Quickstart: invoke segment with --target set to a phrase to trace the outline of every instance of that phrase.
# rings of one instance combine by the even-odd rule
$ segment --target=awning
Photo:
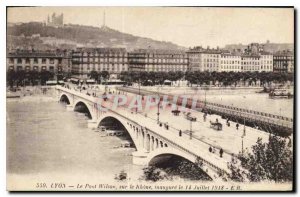
[[[56,85],[57,83],[57,81],[48,81],[47,80],[46,85]]]
[[[80,80],[76,78],[72,78],[69,80],[76,82],[78,82]]]
[[[88,83],[95,83],[95,80],[93,79],[89,79],[85,81]]]

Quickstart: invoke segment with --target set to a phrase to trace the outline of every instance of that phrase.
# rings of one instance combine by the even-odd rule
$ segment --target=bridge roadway
[[[289,136],[293,131],[293,119],[287,117],[275,115],[263,112],[259,112],[257,111],[230,106],[220,104],[216,103],[206,102],[197,99],[197,105],[196,103],[197,108],[205,108],[219,115],[224,115],[231,118],[240,120],[238,121],[241,122],[245,121],[246,119],[246,123],[253,123],[250,125],[257,125],[267,131],[273,130],[277,130],[282,133],[283,136]],[[173,101],[174,95],[166,94],[159,92],[152,91],[129,87],[117,87],[117,91],[123,91],[135,94],[148,95],[160,95],[161,97],[166,96],[169,101]],[[186,106],[189,107],[192,105],[192,99],[188,97]],[[183,99],[179,96],[177,103],[181,104]]]
[[[180,120],[175,118],[182,118],[184,117],[169,116],[172,112],[167,108],[161,111],[161,121],[169,120],[169,129],[159,126],[155,117],[155,110],[151,109],[147,112],[143,111],[136,113],[135,110],[129,110],[127,104],[114,110],[109,110],[106,112],[99,110],[99,98],[87,95],[84,91],[80,92],[73,89],[69,89],[58,86],[56,88],[59,100],[64,95],[67,97],[70,103],[67,107],[70,110],[74,110],[77,104],[81,102],[85,104],[91,113],[92,119],[88,121],[88,126],[91,128],[98,128],[102,120],[108,117],[113,117],[120,121],[128,131],[138,151],[133,153],[133,163],[141,165],[148,165],[152,160],[158,156],[169,155],[178,155],[191,161],[192,162],[199,160],[203,162],[201,167],[212,179],[219,179],[219,173],[230,173],[227,164],[232,158],[231,153],[236,153],[237,148],[234,146],[236,142],[230,143],[229,141],[229,146],[222,147],[225,151],[222,158],[219,155],[219,150],[221,147],[215,139],[203,139],[198,132],[194,132],[192,139],[190,139],[189,133],[185,132],[189,130],[189,121]],[[219,133],[207,127],[207,124],[201,126],[202,123],[197,122],[196,131],[199,130],[199,128],[203,135],[211,133],[217,135],[216,139],[226,137],[225,132]],[[229,140],[234,136],[240,141],[240,134],[235,131],[233,135],[229,136],[225,139]],[[108,107],[112,103],[109,101],[100,103],[102,107]],[[216,151],[215,153],[209,152],[209,147],[215,147]],[[184,132],[181,138],[178,134],[179,128]],[[256,142],[252,139],[249,145],[252,145]],[[228,140],[222,143],[228,144]],[[175,121],[170,119],[169,118],[177,119]],[[247,140],[245,140],[245,145],[247,144]],[[184,125],[180,123],[185,122]]]

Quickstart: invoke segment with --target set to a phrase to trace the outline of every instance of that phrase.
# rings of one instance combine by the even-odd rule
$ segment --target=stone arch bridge
[[[63,100],[67,103],[66,107],[68,111],[73,111],[79,104],[84,106],[88,109],[91,118],[88,122],[88,128],[97,128],[104,119],[116,119],[123,125],[128,132],[136,148],[136,152],[133,152],[133,163],[137,165],[144,165],[146,166],[150,164],[158,157],[172,155],[181,157],[194,163],[198,162],[203,171],[213,179],[220,179],[220,174],[229,173],[227,166],[227,161],[215,155],[214,157],[205,153],[205,155],[201,149],[201,143],[197,149],[193,145],[188,138],[179,138],[178,135],[162,132],[160,127],[156,125],[147,124],[147,121],[141,121],[137,122],[135,117],[131,117],[130,113],[123,110],[114,110],[102,111],[98,110],[97,104],[98,98],[90,96],[75,90],[57,86],[56,88],[57,98],[59,101]],[[204,151],[207,151],[206,147]]]

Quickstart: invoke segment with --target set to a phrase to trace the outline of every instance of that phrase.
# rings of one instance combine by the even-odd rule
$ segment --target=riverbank
[[[53,102],[57,101],[57,99],[55,93],[54,87],[49,87],[35,86],[33,87],[25,87],[15,92],[14,92],[7,90],[6,93],[6,101],[9,102],[37,102],[35,103],[44,102]]]

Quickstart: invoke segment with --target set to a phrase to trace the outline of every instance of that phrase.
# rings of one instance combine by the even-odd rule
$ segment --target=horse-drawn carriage
[[[222,124],[218,122],[210,122],[210,128],[212,128],[219,131],[220,130],[222,130]]]

